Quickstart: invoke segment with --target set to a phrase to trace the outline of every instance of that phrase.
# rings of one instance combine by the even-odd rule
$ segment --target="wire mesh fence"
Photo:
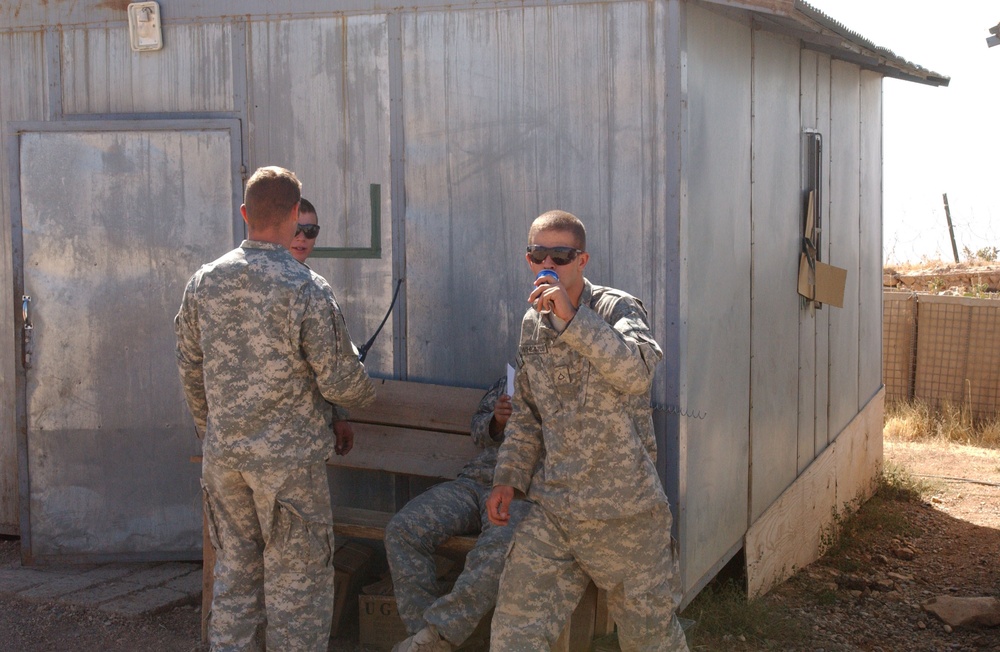
[[[961,406],[974,419],[995,418],[1000,404],[1000,300],[888,292],[884,294],[883,337],[883,374],[887,400],[920,400],[936,407],[948,403]]]

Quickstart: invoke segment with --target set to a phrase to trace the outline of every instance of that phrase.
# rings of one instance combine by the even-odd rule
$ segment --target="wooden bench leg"
[[[214,573],[215,553],[210,540],[207,516],[203,513],[203,577],[201,623],[201,637],[203,642],[208,642],[208,631],[214,583]]]
[[[613,629],[613,624],[607,614],[607,599],[606,592],[600,590],[591,582],[553,647],[551,652],[576,652],[589,650],[594,639],[610,632],[608,625]]]
[[[595,608],[595,614],[594,639],[599,638],[613,633],[615,629],[615,624],[608,607],[608,597],[607,592],[601,589],[597,589]]]

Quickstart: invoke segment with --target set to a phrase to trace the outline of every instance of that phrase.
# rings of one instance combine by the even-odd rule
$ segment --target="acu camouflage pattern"
[[[287,471],[264,474],[233,470],[217,465],[205,466],[202,479],[210,538],[217,555],[209,630],[212,652],[277,651],[286,650],[327,652],[334,602],[334,540],[329,489],[325,462]]]
[[[495,439],[490,435],[489,426],[495,404],[506,389],[506,377],[498,380],[482,399],[472,420],[471,436],[483,450],[464,467],[457,480],[436,485],[412,499],[390,520],[385,531],[385,543],[399,614],[411,635],[428,625],[434,625],[442,636],[457,646],[471,635],[482,618],[494,607],[505,556],[517,522],[527,513],[531,503],[518,499],[510,507],[511,525],[497,528],[489,522],[486,511],[497,450],[503,438]],[[463,571],[449,590],[438,581],[434,558],[436,547],[451,536],[481,532],[473,549],[467,555]]]
[[[512,415],[508,423],[494,478],[494,485],[508,485],[527,494],[530,499],[562,519],[613,519],[645,511],[667,501],[655,467],[656,447],[650,403],[650,391],[655,367],[663,353],[651,335],[642,303],[624,292],[585,282],[578,313],[560,334],[552,328],[546,316],[529,308],[522,322]]]
[[[658,504],[648,511],[618,519],[604,520],[561,519],[536,506],[520,524],[502,575],[497,606],[491,627],[491,649],[495,652],[548,650],[554,644],[590,581],[608,592],[608,608],[617,626],[620,647],[623,652],[686,652],[688,647],[675,613],[673,570],[674,559],[670,541],[671,516],[667,504]]]
[[[629,294],[585,281],[578,312],[561,333],[552,327],[549,318],[529,308],[522,322],[513,410],[499,454],[493,485],[508,485],[527,494],[536,504],[518,528],[503,573],[491,633],[492,650],[546,650],[552,645],[591,579],[607,593],[623,650],[688,650],[676,618],[672,593],[673,557],[670,542],[671,516],[655,466],[656,449],[649,395],[655,368],[663,353],[651,335],[643,305]]]
[[[483,449],[468,463],[464,467],[458,476],[467,478],[488,487],[492,486],[494,469],[496,465],[498,450],[504,439],[503,432],[497,439],[490,434],[490,425],[493,415],[493,410],[500,397],[506,393],[506,375],[496,381],[487,391],[481,400],[471,421],[471,436],[475,444]]]
[[[323,278],[294,259],[286,249],[278,244],[245,240],[240,247],[199,269],[189,281],[175,323],[178,362],[184,391],[199,434],[204,437],[204,461],[242,470],[263,470],[321,462],[332,456],[335,441],[330,428],[332,403],[346,407],[362,407],[374,400],[374,387],[360,362],[332,289]]]
[[[331,403],[356,408],[372,402],[375,389],[360,363],[330,285],[277,244],[245,240],[238,248],[198,270],[187,285],[175,323],[178,362],[183,388],[199,434],[204,437],[202,479],[208,525],[216,559],[210,634],[212,652],[259,650],[326,650],[333,608],[333,530],[325,461],[334,452],[335,438],[328,424],[332,414]]]

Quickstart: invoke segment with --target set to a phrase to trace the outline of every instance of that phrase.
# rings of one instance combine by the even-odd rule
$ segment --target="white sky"
[[[886,78],[883,85],[883,199],[884,217],[883,260],[888,264],[929,259],[954,260],[941,195],[947,193],[960,259],[965,260],[964,247],[972,251],[1000,245],[1000,188],[1000,46],[987,47],[989,28],[1000,23],[1000,0],[806,0],[810,4],[875,43],[918,65],[951,78],[948,87],[936,87]]]

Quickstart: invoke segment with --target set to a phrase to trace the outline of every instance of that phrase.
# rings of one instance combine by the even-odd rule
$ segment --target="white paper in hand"
[[[507,367],[507,377],[506,394],[512,397],[514,392],[514,385],[515,369],[508,362]]]

